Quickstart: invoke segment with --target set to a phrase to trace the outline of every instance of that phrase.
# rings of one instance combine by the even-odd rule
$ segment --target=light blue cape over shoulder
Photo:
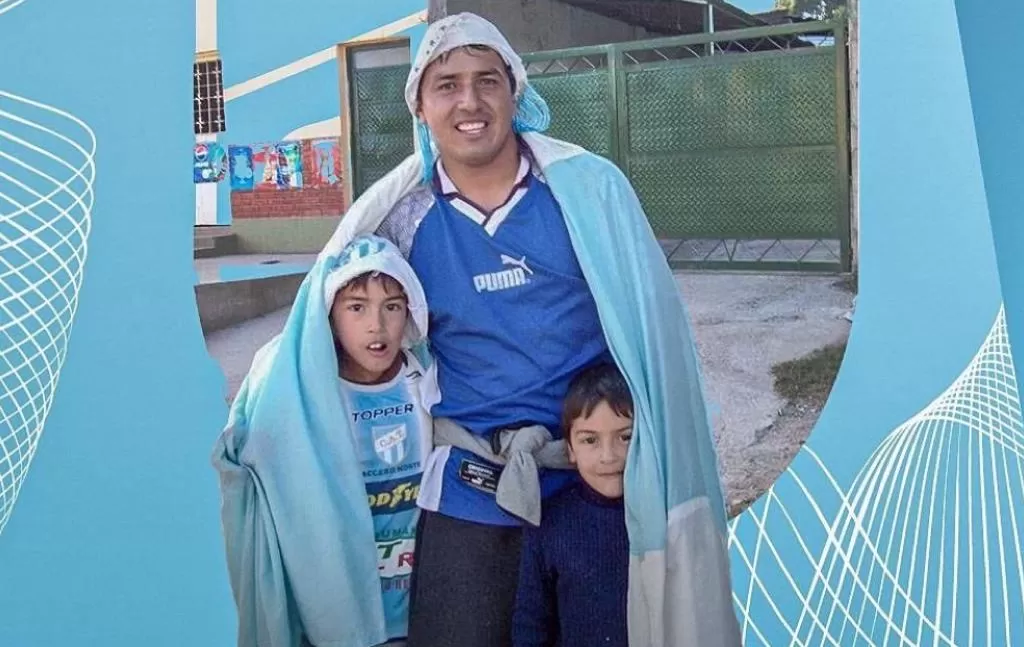
[[[373,270],[384,271],[401,281],[409,298],[410,321],[402,344],[413,352],[427,373],[421,383],[426,391],[433,389],[433,365],[422,336],[427,330],[425,298],[417,278],[394,246],[387,242],[384,250],[354,260],[340,249],[320,257],[302,283],[282,333],[258,351],[231,408],[228,423],[214,447],[213,462],[219,476],[222,499],[221,514],[229,574],[239,616],[238,647],[297,647],[307,640],[319,647],[368,647],[385,642],[386,635],[373,524],[350,420],[340,392],[335,345],[327,314],[325,283]],[[425,406],[437,399],[423,396]]]
[[[630,547],[628,620],[631,647],[734,647],[741,643],[732,600],[726,542],[726,514],[694,341],[680,291],[629,181],[614,164],[579,147],[532,131],[522,134],[562,210],[578,260],[594,296],[610,351],[627,379],[635,400],[635,429],[625,474],[625,504]],[[324,429],[339,430],[340,398],[333,387],[333,352],[327,332],[312,314],[324,307],[318,291],[327,265],[354,236],[374,232],[396,203],[424,180],[422,157],[415,153],[364,193],[349,210],[302,285],[282,335],[257,358],[232,409],[230,421],[215,450],[214,461],[221,473],[225,534],[230,572],[240,613],[240,645],[292,645],[299,622],[319,645],[366,647],[382,642],[383,629],[371,520],[359,471],[353,457],[321,452]],[[278,457],[272,469],[255,469],[247,463],[247,454]],[[333,547],[316,555],[302,549],[313,540]],[[269,430],[289,428],[289,436]]]

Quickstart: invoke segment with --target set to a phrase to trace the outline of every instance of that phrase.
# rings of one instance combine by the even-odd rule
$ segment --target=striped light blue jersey
[[[486,435],[497,429],[537,424],[546,426],[557,439],[562,404],[568,384],[578,371],[609,356],[593,297],[578,264],[560,208],[545,182],[531,171],[529,159],[522,157],[519,178],[506,204],[491,212],[484,212],[460,195],[438,164],[435,185],[421,187],[399,202],[377,232],[395,242],[417,274],[424,289],[430,314],[430,343],[437,362],[441,401],[431,410],[435,417],[448,417],[475,434]],[[518,525],[522,522],[498,507],[494,495],[500,468],[458,448],[438,447],[424,476],[420,506],[452,517],[493,525]],[[542,474],[542,495],[551,495],[576,477],[572,471],[550,470]]]
[[[430,415],[423,405],[421,396],[426,372],[411,353],[405,352],[405,367],[389,382],[377,385],[361,385],[341,380],[341,389],[353,427],[374,524],[388,638],[405,638],[407,630],[409,588],[418,512],[416,501],[422,473],[432,446]]]

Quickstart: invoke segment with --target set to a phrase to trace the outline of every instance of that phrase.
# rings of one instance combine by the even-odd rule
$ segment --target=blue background
[[[1018,342],[1013,351],[1015,365],[1021,366],[1024,358],[1024,259],[1020,253],[1024,248],[1024,218],[1021,206],[1024,202],[1024,118],[1021,113],[1024,102],[1024,85],[1020,82],[1024,68],[1024,55],[1013,39],[993,37],[993,27],[997,24],[1001,33],[1023,33],[1024,18],[1018,6],[1005,2],[977,2],[973,0],[957,0],[956,4],[971,90],[972,102],[992,226],[994,234],[1009,333],[1012,342]]]
[[[190,106],[192,62],[195,38],[193,3],[104,1],[102,15],[96,4],[66,0],[29,0],[0,17],[0,36],[5,54],[0,84],[7,91],[67,110],[90,125],[97,138],[95,200],[85,277],[66,361],[36,457],[0,543],[0,646],[13,647],[72,645],[197,647],[234,644],[234,612],[220,538],[217,482],[208,457],[226,414],[223,377],[206,352],[196,311],[192,262],[194,195],[190,164],[193,141]]]
[[[834,474],[848,476],[887,433],[929,403],[957,377],[977,351],[994,322],[1001,299],[999,281],[955,13],[952,1],[904,0],[894,3],[868,0],[861,5],[860,125],[861,195],[860,218],[861,258],[857,307],[847,351],[831,397],[812,435],[813,443]]]
[[[805,607],[821,609],[822,583],[807,603],[797,596],[813,589],[814,559],[827,550],[824,526],[841,516],[837,488],[846,492],[882,441],[941,394],[967,368],[991,330],[1003,298],[1007,300],[1012,340],[1024,347],[1013,325],[1022,325],[1019,253],[1012,259],[1007,251],[1021,249],[1023,230],[1014,210],[1021,198],[1021,148],[1020,88],[1008,79],[1021,69],[1019,54],[993,36],[992,25],[1013,31],[1009,2],[906,0],[894,3],[870,0],[861,3],[860,112],[860,288],[850,341],[833,392],[807,444],[773,489],[774,499],[763,498],[737,522],[733,551],[734,587],[752,624],[763,633],[749,644],[790,644],[791,631],[775,614],[798,627],[804,644],[820,644],[820,630],[801,614]],[[979,581],[946,582],[945,601],[958,600],[955,642],[1001,645],[1024,630],[1019,614],[1001,629],[1000,585],[1009,584],[1010,596],[1020,592],[1017,572],[997,573],[981,563],[995,540],[976,526],[969,538],[971,549],[960,555],[960,569],[973,560]],[[983,417],[971,427],[954,422],[942,433],[963,442],[978,442],[991,420]],[[972,493],[975,503],[992,507],[994,498],[956,471],[958,482],[946,482],[953,492]],[[968,613],[984,609],[983,578],[988,578],[993,598],[991,619],[976,617],[971,635]],[[764,588],[745,600],[751,570],[741,559],[761,550],[755,574]],[[910,577],[901,560],[882,545],[882,558],[898,577]],[[981,382],[977,401],[956,403],[972,414],[981,413],[987,383]],[[869,612],[863,629],[876,638],[888,629]],[[856,555],[867,543],[860,537],[836,550]],[[859,585],[856,592],[842,591],[836,597],[865,601]],[[862,579],[871,564],[852,557]],[[837,632],[842,616],[830,616],[829,632]],[[886,596],[885,588],[869,582],[864,589]],[[918,604],[925,598],[919,587],[907,593]],[[947,614],[936,610],[934,594],[924,615]],[[861,644],[850,629],[841,644]],[[900,625],[901,602],[896,602],[894,627]],[[972,75],[969,87],[961,36]],[[903,456],[899,465],[909,468],[916,458]],[[961,35],[956,8],[967,25]],[[770,528],[763,537],[757,530],[762,521]],[[953,555],[944,554],[947,577]],[[981,633],[994,628],[991,643]],[[976,122],[983,147],[979,158]]]

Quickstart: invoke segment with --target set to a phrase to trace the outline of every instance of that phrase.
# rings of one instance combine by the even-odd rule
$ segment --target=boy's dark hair
[[[589,416],[601,402],[606,402],[615,413],[624,417],[633,417],[634,411],[632,397],[627,383],[616,365],[608,362],[591,366],[578,373],[570,383],[563,405],[562,424],[564,433],[568,434],[572,424],[577,418]]]
[[[374,271],[369,271],[357,276],[345,284],[338,292],[339,295],[345,290],[354,288],[365,291],[370,281],[374,280],[378,281],[386,294],[390,296],[396,291],[405,296],[405,289],[399,281],[390,275]]]

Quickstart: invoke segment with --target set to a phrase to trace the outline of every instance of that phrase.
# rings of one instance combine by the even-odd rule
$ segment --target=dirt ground
[[[787,467],[810,433],[824,404],[824,398],[791,403],[775,391],[772,367],[805,356],[821,348],[846,341],[851,326],[846,317],[852,309],[853,293],[835,276],[693,273],[676,273],[687,304],[702,363],[713,419],[726,503],[734,516],[768,489]]]

